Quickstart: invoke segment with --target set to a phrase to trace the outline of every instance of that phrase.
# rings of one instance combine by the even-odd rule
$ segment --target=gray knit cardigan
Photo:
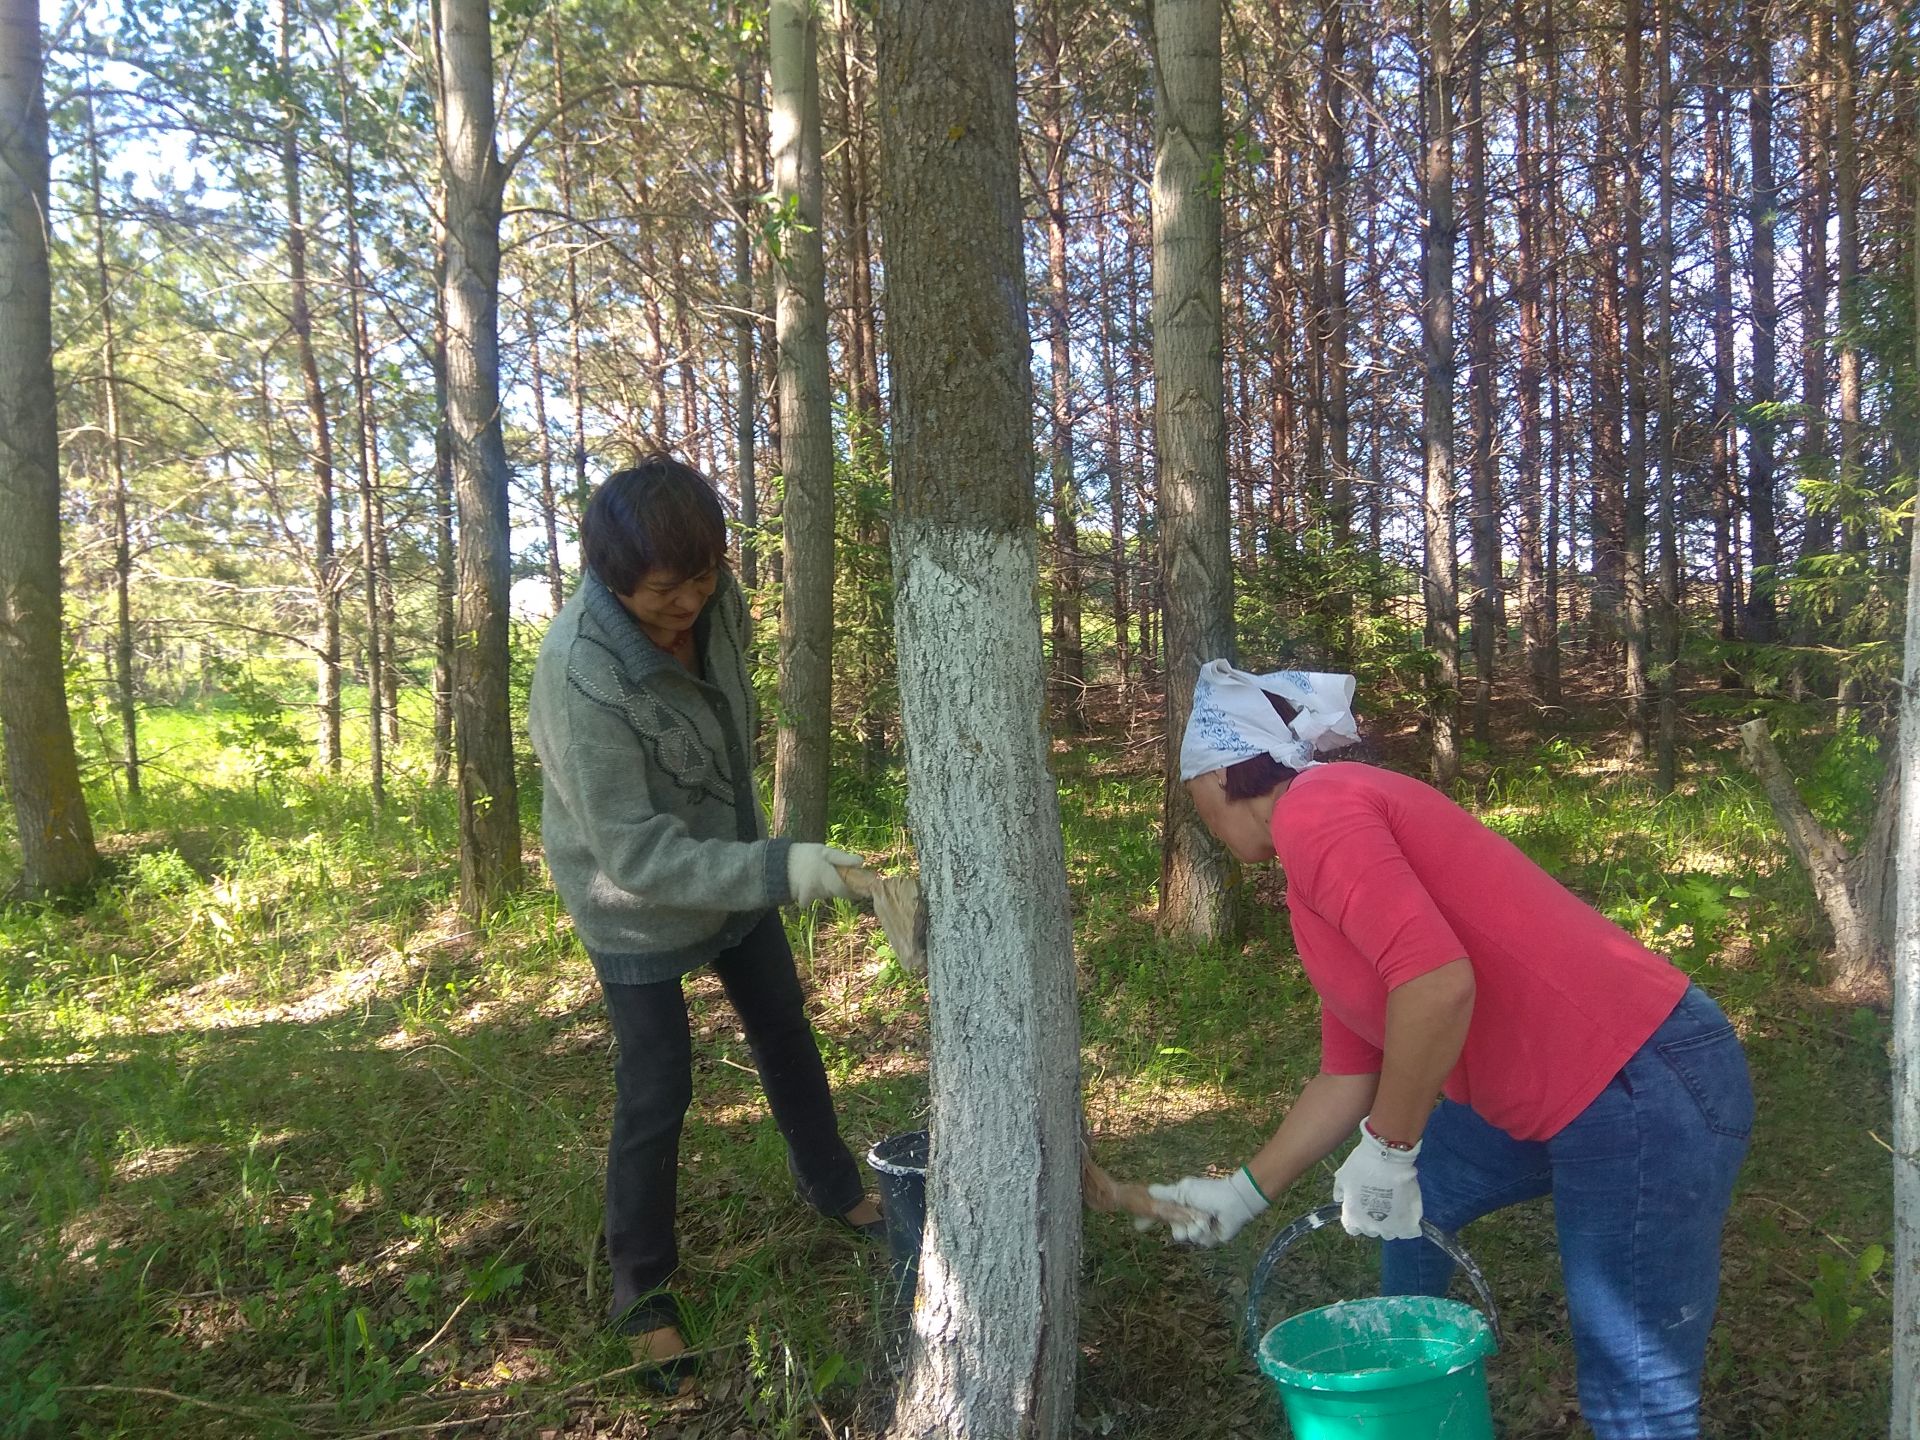
[[[531,687],[528,728],[543,769],[542,839],[552,880],[601,979],[612,984],[652,983],[685,974],[740,941],[772,907],[790,902],[786,839],[769,839],[750,764],[755,705],[746,656],[747,610],[737,583],[725,571],[694,627],[703,675],[696,676],[651,642],[609,588],[590,575],[562,608],[542,642]]]

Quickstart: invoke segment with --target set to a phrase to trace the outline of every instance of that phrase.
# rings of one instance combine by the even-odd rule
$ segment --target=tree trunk
[[[1659,571],[1656,775],[1659,793],[1670,793],[1676,784],[1677,690],[1681,637],[1680,581],[1674,468],[1675,448],[1673,273],[1676,261],[1673,216],[1674,104],[1672,66],[1673,0],[1658,0],[1657,93],[1659,161],[1658,178],[1657,347],[1659,421],[1657,507]]]
[[[1049,457],[1053,520],[1053,576],[1051,614],[1052,678],[1056,696],[1055,710],[1072,734],[1087,729],[1086,685],[1082,633],[1082,582],[1077,529],[1078,496],[1073,454],[1073,397],[1068,260],[1068,136],[1065,129],[1060,16],[1063,0],[1049,0],[1035,15],[1040,58],[1037,105],[1043,152],[1042,202],[1048,251]]]
[[[454,652],[456,632],[457,568],[456,555],[453,446],[449,402],[446,278],[449,247],[443,220],[436,222],[436,272],[434,332],[435,456],[432,493],[435,624],[433,722],[433,784],[445,785],[451,773],[454,745]],[[438,194],[437,216],[446,216],[445,184]]]
[[[1473,711],[1473,738],[1483,746],[1491,743],[1491,710],[1500,608],[1500,511],[1495,443],[1494,302],[1486,105],[1484,99],[1489,20],[1481,0],[1470,0],[1466,102],[1462,119],[1468,150],[1467,207],[1469,262],[1469,321],[1472,446],[1470,465],[1472,504],[1470,527],[1473,585],[1471,608],[1476,678]]]
[[[1625,468],[1623,523],[1623,676],[1627,713],[1626,757],[1631,761],[1644,761],[1649,747],[1649,614],[1646,559],[1648,469],[1646,435],[1649,410],[1649,355],[1644,230],[1646,136],[1644,131],[1643,0],[1626,0],[1623,12],[1624,45],[1621,82],[1624,129],[1624,161],[1621,172],[1621,213],[1624,230],[1624,266],[1622,308],[1624,324]]]
[[[1902,778],[1892,872],[1896,880],[1896,924],[1892,947],[1892,1080],[1895,1257],[1893,1271],[1891,1440],[1920,1440],[1920,525],[1910,526],[1902,699],[1899,708],[1899,769]],[[1909,222],[1914,366],[1920,372],[1920,102],[1914,104],[1908,183],[1912,188]],[[1904,78],[1915,78],[1911,48],[1902,55]]]
[[[48,252],[49,146],[38,9],[26,0],[11,0],[0,9],[0,331],[8,340],[0,349],[0,739],[4,739],[8,784],[21,849],[20,887],[28,893],[69,889],[92,880],[98,861],[80,778],[64,682],[61,589],[60,483]]]
[[[294,0],[281,0],[278,56],[281,75],[280,161],[288,226],[289,320],[304,384],[311,433],[314,480],[314,559],[316,599],[320,622],[317,640],[317,673],[318,759],[323,766],[337,774],[341,758],[340,654],[340,584],[334,534],[334,459],[328,404],[315,353],[307,271],[307,232],[304,220],[297,109],[295,104],[290,50]]]
[[[1712,466],[1716,596],[1721,644],[1730,646],[1740,639],[1739,621],[1742,596],[1735,577],[1735,515],[1738,502],[1736,388],[1732,263],[1731,117],[1726,80],[1731,78],[1728,50],[1718,50],[1715,79],[1706,92],[1706,197],[1713,264],[1713,443]],[[1721,666],[1722,686],[1738,684],[1738,669],[1729,661]]]
[[[1345,90],[1349,83],[1344,0],[1330,0],[1325,10],[1321,79],[1321,162],[1327,212],[1323,355],[1325,368],[1329,478],[1329,512],[1335,544],[1344,544],[1350,537],[1353,507],[1348,371],[1349,317],[1347,294],[1348,276],[1350,180],[1345,117]]]
[[[1620,240],[1619,189],[1611,152],[1617,141],[1618,116],[1608,60],[1598,59],[1596,162],[1593,167],[1593,299],[1590,308],[1589,348],[1591,353],[1591,533],[1593,585],[1589,617],[1589,654],[1611,654],[1618,641],[1624,588],[1624,461],[1622,438],[1624,396],[1619,257]]]
[[[783,481],[783,586],[780,619],[779,702],[773,817],[776,832],[802,842],[825,840],[831,739],[834,482],[822,243],[821,123],[817,58],[817,17],[809,0],[774,0],[769,27],[772,86],[771,130],[776,204],[794,222],[782,229],[777,279],[778,371]]]
[[[1833,211],[1830,11],[1821,3],[1806,6],[1807,31],[1798,109],[1801,177],[1799,210],[1801,318],[1801,435],[1799,447],[1799,481],[1809,495],[1799,554],[1801,561],[1833,551],[1835,531],[1834,473],[1830,445],[1830,307],[1832,284],[1829,237]],[[1821,640],[1823,605],[1800,605],[1792,616],[1791,634],[1796,645],[1812,648]],[[1796,657],[1792,679],[1796,693],[1805,688],[1805,661]]]
[[[732,226],[733,292],[735,339],[735,470],[740,513],[740,579],[748,592],[758,587],[760,546],[756,438],[758,399],[755,360],[755,290],[752,254],[753,205],[760,190],[753,161],[754,151],[747,120],[748,56],[744,44],[736,59],[733,105],[734,179],[734,222]],[[740,33],[736,9],[733,32]]]
[[[1456,233],[1453,190],[1452,25],[1451,0],[1427,0],[1427,45],[1423,60],[1423,287],[1422,316],[1424,497],[1423,501],[1425,638],[1434,663],[1430,701],[1432,772],[1436,785],[1449,789],[1458,775],[1459,652],[1457,555],[1455,539],[1453,273]]]
[[[1534,147],[1533,70],[1536,54],[1525,0],[1515,0],[1512,19],[1516,54],[1514,102],[1517,179],[1514,288],[1518,308],[1519,350],[1515,394],[1519,423],[1519,451],[1516,484],[1519,504],[1518,571],[1524,656],[1531,689],[1544,702],[1548,693],[1547,624],[1541,557],[1542,488],[1541,393],[1543,374],[1541,302],[1537,258],[1541,209],[1538,193],[1539,157]]]
[[[1078,1021],[1063,845],[1044,729],[1045,673],[1038,614],[1029,333],[1023,280],[1012,0],[884,0],[875,9],[884,186],[880,204],[893,361],[896,504],[892,535],[910,808],[929,913],[932,1165],[911,1352],[891,1433],[918,1437],[1065,1437],[1072,1431],[1080,1254]]]
[[[1561,703],[1560,664],[1561,570],[1559,557],[1562,520],[1561,473],[1567,447],[1563,424],[1562,394],[1569,381],[1563,362],[1568,321],[1565,299],[1566,240],[1561,207],[1558,137],[1559,75],[1553,0],[1545,1],[1538,51],[1545,57],[1546,77],[1545,114],[1544,243],[1551,260],[1546,280],[1546,362],[1548,413],[1547,511],[1544,541],[1543,609],[1544,671],[1540,696],[1545,704],[1556,707]],[[1570,536],[1574,530],[1571,513],[1566,521]]]
[[[370,804],[375,814],[385,807],[384,722],[387,670],[380,598],[383,507],[381,503],[377,429],[373,409],[371,369],[372,351],[365,302],[365,285],[359,240],[353,122],[346,57],[349,39],[342,24],[335,32],[336,81],[340,115],[340,140],[353,382],[357,427],[356,466],[361,509],[364,616],[366,631]]]
[[[1770,32],[1769,0],[1747,0],[1747,37],[1749,57],[1749,99],[1751,270],[1751,402],[1748,408],[1750,544],[1751,563],[1747,602],[1746,633],[1751,642],[1770,645],[1777,637],[1776,592],[1779,562],[1773,446],[1778,312],[1775,290],[1775,225],[1778,202],[1772,164],[1772,89],[1774,81]]]
[[[438,60],[445,130],[442,147],[447,206],[447,250],[443,291],[448,329],[448,417],[452,440],[459,539],[457,634],[453,665],[455,738],[459,772],[461,901],[464,912],[476,916],[520,884],[522,869],[509,685],[509,470],[500,426],[498,330],[499,231],[504,174],[495,151],[493,67],[486,0],[439,0]]]
[[[1863,573],[1868,565],[1868,486],[1863,464],[1861,334],[1865,321],[1859,293],[1860,248],[1859,239],[1860,181],[1859,138],[1856,134],[1856,58],[1854,0],[1834,0],[1835,29],[1832,71],[1836,232],[1837,363],[1839,442],[1838,492],[1841,504],[1841,549]],[[1859,702],[1862,682],[1850,668],[1843,675],[1838,694],[1843,711]],[[1845,610],[1866,602],[1865,582],[1848,573],[1840,600]]]
[[[576,529],[588,499],[587,456],[585,437],[583,356],[577,248],[571,241],[565,247],[565,270],[567,286],[570,352],[569,389],[573,426],[574,518]],[[570,222],[575,217],[570,116],[565,80],[564,48],[561,41],[560,6],[549,6],[548,13],[554,68],[556,131],[554,146],[563,213]]]
[[[1109,506],[1110,574],[1116,642],[1116,692],[1123,711],[1127,708],[1132,664],[1126,547],[1128,496],[1122,446],[1120,408],[1122,394],[1115,362],[1113,329],[1119,318],[1103,305],[1099,329],[1104,456]],[[1108,269],[1109,224],[1097,224],[1095,228],[1097,286],[1103,295],[1112,295],[1115,282]],[[1116,282],[1122,287],[1132,284],[1132,276],[1123,273]]]
[[[1153,18],[1155,149],[1153,188],[1153,361],[1165,619],[1165,799],[1159,924],[1164,932],[1206,941],[1238,934],[1238,870],[1199,819],[1178,774],[1178,753],[1201,664],[1234,655],[1229,501],[1224,438],[1221,297],[1221,209],[1218,187],[1210,177],[1222,144],[1220,0],[1155,0]]]
[[[99,144],[90,63],[85,72],[87,91],[85,105],[88,157],[88,180],[93,216],[95,269],[100,296],[102,385],[102,443],[106,455],[113,524],[116,621],[114,679],[120,720],[121,758],[128,799],[138,800],[141,793],[141,771],[137,727],[135,649],[131,610],[132,549],[128,518],[128,495],[120,409],[115,293],[108,259]]]
[[[540,321],[529,291],[526,295],[524,315],[528,339],[529,375],[536,431],[535,441],[540,481],[540,516],[546,553],[544,566],[549,592],[551,612],[557,615],[566,597],[559,555],[558,499],[554,479],[553,449],[546,404],[547,375],[543,363],[539,335]]]

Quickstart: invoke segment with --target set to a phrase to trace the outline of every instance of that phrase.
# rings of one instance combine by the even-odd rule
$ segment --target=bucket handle
[[[1340,1221],[1342,1206],[1332,1202],[1299,1217],[1275,1236],[1253,1270],[1244,1321],[1248,1347],[1257,1351],[1262,1331],[1261,1301],[1270,1275],[1283,1255],[1307,1235]],[[1498,1345],[1503,1340],[1498,1310],[1481,1268],[1456,1238],[1424,1219],[1421,1224],[1422,1235],[1463,1269],[1479,1299]]]

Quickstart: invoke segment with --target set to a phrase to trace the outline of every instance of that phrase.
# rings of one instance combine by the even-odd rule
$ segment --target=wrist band
[[[1240,1170],[1262,1201],[1266,1205],[1271,1205],[1271,1200],[1260,1186],[1258,1182],[1252,1175],[1249,1166],[1243,1165]]]
[[[1389,1150],[1405,1154],[1416,1152],[1420,1142],[1402,1142],[1390,1140],[1381,1136],[1375,1131],[1370,1122],[1370,1117],[1363,1117],[1361,1124],[1364,1134],[1377,1144]]]

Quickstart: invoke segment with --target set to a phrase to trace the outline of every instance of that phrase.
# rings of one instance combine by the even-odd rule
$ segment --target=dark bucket
[[[912,1297],[917,1281],[917,1265],[924,1226],[926,1206],[926,1178],[930,1145],[928,1132],[923,1130],[895,1135],[877,1142],[870,1150],[866,1161],[876,1174],[892,1262],[903,1300]]]

